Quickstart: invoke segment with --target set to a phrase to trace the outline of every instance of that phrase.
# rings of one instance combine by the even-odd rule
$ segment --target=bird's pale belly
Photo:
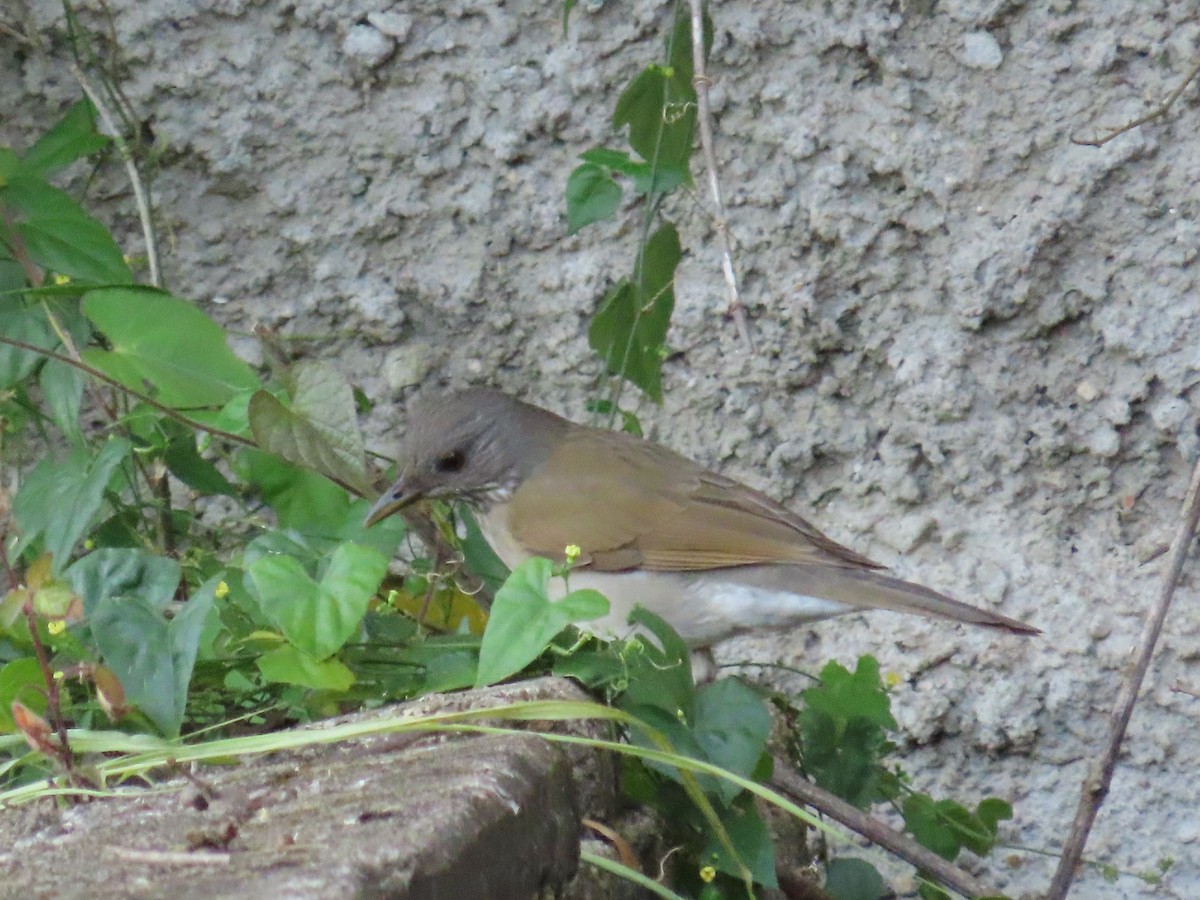
[[[552,579],[549,597],[557,601],[570,589],[592,588],[605,595],[611,605],[609,615],[580,627],[604,637],[627,637],[634,631],[628,624],[628,615],[639,604],[667,621],[691,647],[703,647],[736,634],[760,628],[785,627],[854,611],[849,605],[754,583],[759,579],[778,583],[780,566],[747,566],[727,569],[686,572],[631,570],[616,572],[596,572],[581,568],[571,573],[565,585],[563,579]],[[503,507],[495,507],[488,513],[476,516],[483,535],[503,562],[512,569],[530,557],[502,525]]]
[[[675,629],[690,647],[705,647],[729,636],[760,628],[780,628],[851,612],[852,606],[801,594],[768,589],[733,581],[716,580],[714,570],[706,571],[700,580],[691,573],[632,571],[616,573],[601,573],[582,570],[570,574],[570,589],[592,588],[604,594],[610,601],[610,613],[605,618],[580,626],[603,636],[624,637],[633,632],[626,622],[634,606],[641,605],[663,618]],[[557,599],[564,594],[561,582],[551,590],[552,599]],[[732,577],[751,574],[746,569],[727,570]]]

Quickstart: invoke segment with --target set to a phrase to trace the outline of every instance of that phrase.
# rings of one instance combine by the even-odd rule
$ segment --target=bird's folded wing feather
[[[508,525],[515,538],[532,554],[560,557],[569,543],[583,549],[580,564],[607,571],[635,569],[685,571],[769,563],[812,563],[856,569],[877,569],[881,566],[825,537],[814,526],[759,492],[709,471],[662,447],[621,434],[589,429],[568,436],[509,502]]]

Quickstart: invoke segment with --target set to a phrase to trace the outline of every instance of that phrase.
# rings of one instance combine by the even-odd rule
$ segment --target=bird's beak
[[[417,489],[411,489],[406,486],[403,479],[400,479],[383,493],[369,510],[364,523],[365,527],[369,527],[420,499],[424,496],[424,492]]]

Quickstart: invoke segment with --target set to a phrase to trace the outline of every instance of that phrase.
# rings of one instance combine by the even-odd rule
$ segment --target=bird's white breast
[[[582,570],[570,575],[570,589],[587,587],[598,590],[610,600],[610,614],[603,619],[582,627],[602,635],[621,637],[630,635],[627,617],[636,605],[641,605],[666,620],[691,647],[703,647],[733,635],[756,629],[787,627],[852,611],[847,605],[797,593],[764,589],[721,578],[725,573],[735,577],[737,570],[710,571],[691,573],[633,571],[618,573],[599,573]]]

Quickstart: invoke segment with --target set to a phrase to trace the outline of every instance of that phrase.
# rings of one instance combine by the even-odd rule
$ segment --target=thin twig
[[[1121,126],[1096,139],[1086,140],[1071,137],[1070,141],[1074,144],[1084,146],[1100,147],[1127,132],[1164,116],[1179,98],[1190,83],[1200,76],[1200,62],[1197,63],[1182,81],[1167,97],[1162,103],[1148,113]]]
[[[230,442],[257,449],[259,445],[254,441],[237,434],[221,430],[191,418],[180,411],[164,404],[145,394],[131,388],[85,362],[24,341],[0,335],[0,344],[6,344],[72,366],[97,379],[125,393],[129,396],[188,426],[216,437]]]
[[[180,411],[158,401],[148,395],[131,388],[83,361],[73,359],[45,348],[0,334],[0,344],[7,344],[72,366],[109,385],[187,426],[229,442],[256,449],[261,449],[256,441],[235,433],[228,432],[192,418]],[[364,496],[362,490],[327,472],[321,471],[321,475],[356,496]]]
[[[229,853],[207,850],[185,851],[169,851],[147,850],[109,845],[104,848],[107,853],[124,861],[150,865],[197,865],[210,866],[227,865],[232,861]]]
[[[47,703],[50,719],[58,738],[58,744],[54,749],[65,772],[73,784],[77,784],[77,775],[75,770],[73,756],[70,746],[66,722],[62,712],[59,684],[51,668],[49,656],[39,635],[36,617],[31,600],[26,600],[22,607],[35,652],[35,656],[45,683]]]
[[[719,183],[713,141],[709,100],[709,87],[712,81],[706,76],[702,0],[690,0],[693,61],[693,82],[697,98],[697,118],[710,196],[714,207],[716,232],[722,255],[722,268],[729,295],[729,312],[733,317],[740,336],[747,350],[753,352],[754,347],[739,289],[733,259],[727,218]]]
[[[1160,633],[1175,592],[1200,519],[1200,460],[1194,469],[1183,507],[1183,517],[1171,546],[1168,569],[1157,600],[1148,613],[1135,658],[1117,697],[1110,719],[1107,743],[1100,757],[1096,760],[1083,784],[1074,820],[1048,893],[1047,900],[1062,900],[1068,893],[1094,821],[1109,790],[1123,738]]]
[[[776,757],[772,785],[782,792],[813,808],[930,875],[947,887],[967,897],[997,896],[998,892],[989,888],[970,874],[901,833],[799,775],[785,760]]]
[[[71,63],[71,69],[81,88],[93,104],[107,129],[122,159],[134,192],[139,219],[142,227],[148,262],[150,283],[156,287],[162,287],[158,253],[157,240],[152,218],[148,192],[138,170],[133,153],[113,118],[105,102],[77,63]]]

